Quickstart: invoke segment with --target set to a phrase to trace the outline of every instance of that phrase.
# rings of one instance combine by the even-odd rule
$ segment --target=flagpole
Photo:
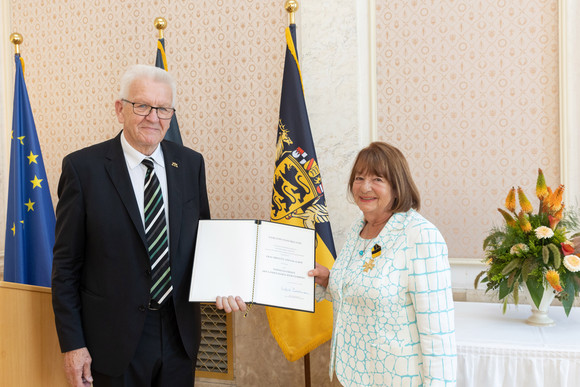
[[[298,2],[294,0],[287,0],[284,6],[289,15],[289,24],[295,24],[295,13],[298,9]]]
[[[15,47],[15,54],[20,54],[19,47],[19,45],[23,42],[23,38],[22,35],[16,32],[10,35],[10,39],[11,43],[13,43]]]
[[[158,30],[159,34],[159,39],[163,39],[164,38],[163,31],[167,26],[167,22],[165,18],[161,17],[159,17],[154,20],[154,22],[155,28]]]
[[[289,16],[289,25],[295,24],[295,14],[299,7],[297,0],[286,0],[284,7],[287,12]],[[310,353],[306,353],[303,358],[304,360],[304,367],[305,387],[311,387],[311,382],[310,359]]]

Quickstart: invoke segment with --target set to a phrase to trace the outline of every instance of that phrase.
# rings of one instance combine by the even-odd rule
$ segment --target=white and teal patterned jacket
[[[448,254],[446,243],[437,228],[414,210],[403,213],[397,213],[392,216],[379,235],[367,245],[367,240],[362,240],[359,235],[365,223],[362,217],[352,226],[344,246],[331,271],[328,288],[317,286],[317,300],[327,299],[333,302],[334,322],[330,361],[330,378],[335,373],[343,386],[455,386],[457,360],[454,327],[454,311]],[[380,255],[374,259],[374,268],[364,272],[364,263],[371,261],[371,248],[376,245],[380,246]]]

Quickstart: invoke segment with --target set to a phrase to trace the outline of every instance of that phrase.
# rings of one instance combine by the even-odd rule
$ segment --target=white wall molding
[[[362,148],[378,138],[377,131],[377,94],[376,69],[376,0],[357,1],[357,30],[358,70],[358,112],[359,134],[359,144]]]
[[[565,199],[566,203],[576,206],[580,205],[580,152],[578,152],[580,145],[580,92],[580,50],[578,50],[580,43],[580,3],[576,0],[559,0],[559,65],[560,143],[561,182],[566,186]]]
[[[449,261],[450,265],[459,265],[472,266],[476,266],[482,268],[485,266],[481,261],[479,258],[469,258],[458,257],[454,258],[449,258]]]
[[[2,129],[0,136],[0,242],[0,246],[4,247],[6,219],[6,214],[8,187],[9,171],[10,149],[10,134],[12,126],[12,118],[14,66],[12,64],[14,60],[14,47],[9,39],[12,27],[11,18],[11,1],[2,1],[0,4],[0,20],[2,24],[0,36],[2,37],[0,40],[0,73],[0,120]],[[0,263],[3,264],[4,253],[0,258]]]
[[[465,258],[449,258],[451,269],[452,285],[454,290],[460,289],[473,290],[474,288],[474,281],[476,277],[481,271],[485,269],[485,264],[478,259],[474,258]]]

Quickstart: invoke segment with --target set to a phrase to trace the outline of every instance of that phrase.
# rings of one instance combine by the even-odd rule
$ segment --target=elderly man
[[[52,284],[55,320],[68,380],[72,386],[86,386],[93,382],[95,386],[193,386],[193,373],[200,340],[200,305],[188,302],[188,297],[198,221],[210,217],[203,157],[197,152],[163,139],[174,113],[175,82],[169,73],[153,66],[137,65],[128,69],[121,79],[120,98],[115,103],[116,116],[124,128],[114,139],[74,152],[64,158],[59,186]],[[238,310],[238,303],[232,298],[223,300],[229,310]]]

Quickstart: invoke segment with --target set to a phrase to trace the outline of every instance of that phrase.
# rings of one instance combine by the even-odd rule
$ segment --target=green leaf
[[[527,282],[526,280],[526,285],[533,301],[537,308],[538,307],[539,307],[541,300],[543,296],[544,290],[543,284],[532,278],[529,278]]]
[[[569,315],[571,308],[574,302],[575,297],[575,287],[573,278],[568,277],[566,280],[566,284],[564,290],[565,291],[566,295],[562,297],[561,301],[567,316]]]
[[[502,311],[503,314],[505,314],[507,309],[507,299],[504,299]]]
[[[513,290],[514,303],[517,305],[519,302],[519,281],[516,281],[514,285]]]
[[[511,291],[511,290],[508,285],[506,280],[505,280],[501,282],[499,288],[499,298],[500,300],[505,298]]]

